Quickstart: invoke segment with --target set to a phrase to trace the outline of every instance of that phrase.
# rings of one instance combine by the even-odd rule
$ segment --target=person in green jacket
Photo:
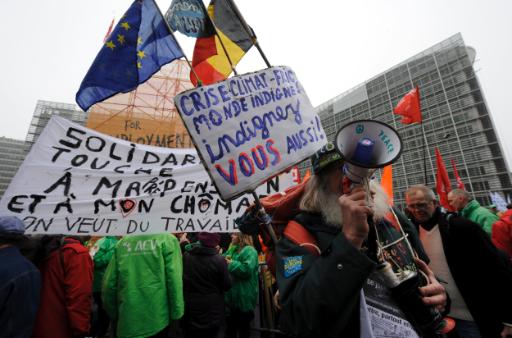
[[[449,204],[453,207],[455,211],[459,212],[461,216],[474,222],[480,225],[486,233],[490,236],[492,232],[492,225],[499,220],[499,217],[486,208],[482,207],[476,200],[472,199],[471,195],[467,191],[460,189],[455,189],[449,192],[448,197]]]
[[[232,278],[232,287],[225,295],[225,299],[228,309],[228,314],[226,320],[226,338],[248,338],[250,334],[250,323],[253,318],[258,296],[258,255],[253,245],[251,236],[240,233],[233,233],[231,236],[232,240],[230,246],[224,255],[228,264],[228,269]]]
[[[179,243],[175,236],[168,234],[148,234],[150,235],[127,236],[120,240],[117,245],[111,261],[105,273],[102,286],[102,296],[104,308],[113,320],[117,322],[117,337],[125,338],[167,337],[168,327],[172,320],[176,320],[182,317],[184,312],[184,305],[182,275],[182,258]]]
[[[93,287],[93,297],[97,307],[97,315],[91,326],[91,335],[95,337],[100,337],[106,334],[109,326],[110,320],[108,315],[104,309],[101,298],[101,288],[104,275],[110,261],[114,253],[115,247],[118,241],[114,236],[106,236],[96,241],[91,251],[93,255],[94,268]]]

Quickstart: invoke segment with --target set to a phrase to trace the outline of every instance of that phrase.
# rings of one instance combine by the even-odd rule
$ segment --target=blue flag
[[[148,79],[164,65],[184,55],[168,28],[154,0],[135,0],[131,6],[120,20],[100,51],[85,77],[76,95],[76,103],[85,111],[91,106],[121,92],[125,93],[133,90]]]
[[[196,38],[210,36],[215,33],[214,28],[202,3],[203,0],[172,0],[171,4],[165,16],[166,20],[173,31],[178,31],[187,36]]]

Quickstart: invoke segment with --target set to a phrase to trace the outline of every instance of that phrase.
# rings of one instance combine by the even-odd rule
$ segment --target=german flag
[[[206,85],[225,80],[230,74],[232,70],[229,59],[234,67],[252,46],[254,41],[244,28],[240,20],[230,5],[230,0],[212,0],[208,7],[208,14],[217,29],[217,35],[213,29],[206,29],[211,34],[197,39],[193,54],[192,65],[201,82]],[[193,84],[197,87],[197,79],[191,72],[190,77]],[[222,47],[219,37],[222,41],[224,48]],[[225,55],[227,51],[229,58]]]

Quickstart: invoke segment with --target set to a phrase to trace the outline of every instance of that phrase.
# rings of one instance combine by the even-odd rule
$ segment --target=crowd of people
[[[457,213],[447,213],[439,204],[433,191],[424,185],[415,185],[406,190],[406,213],[391,207],[379,185],[373,182],[368,190],[357,186],[346,192],[343,185],[342,158],[333,147],[324,147],[312,159],[314,175],[302,185],[296,212],[279,234],[281,238],[274,249],[276,291],[275,306],[279,319],[278,327],[283,335],[294,337],[373,337],[373,322],[363,290],[366,281],[376,272],[383,271],[383,262],[375,258],[384,250],[374,245],[376,235],[372,229],[384,229],[391,234],[394,230],[392,214],[404,232],[414,257],[412,263],[423,278],[416,284],[400,290],[396,285],[383,284],[392,294],[391,302],[396,303],[419,335],[425,337],[478,337],[487,338],[512,336],[512,210],[499,216],[479,205],[465,190],[454,189],[447,198]],[[218,233],[180,234],[154,234],[94,239],[60,235],[27,239],[23,222],[15,216],[0,217],[0,337],[68,338],[83,337],[209,337],[249,337],[258,302],[260,265],[258,235],[236,232],[225,244]],[[427,313],[435,324],[428,322],[419,314]]]

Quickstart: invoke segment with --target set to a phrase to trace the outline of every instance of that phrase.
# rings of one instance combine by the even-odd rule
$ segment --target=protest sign
[[[128,116],[125,114],[113,114],[110,116],[103,116],[98,113],[99,109],[109,103],[103,103],[100,105],[95,105],[90,109],[87,127],[108,135],[135,143],[141,144],[152,145],[157,147],[180,148],[193,148],[194,146],[191,139],[178,116],[171,118],[166,118],[156,119],[143,114],[131,114]]]
[[[248,74],[233,77],[221,82],[180,93],[175,98],[175,105],[180,113],[212,180],[224,200],[228,200],[254,189],[264,181],[308,157],[326,143],[327,139],[318,117],[294,72],[289,67],[279,66]]]
[[[21,166],[0,202],[0,214],[18,216],[24,221],[27,234],[119,235],[166,232],[230,232],[237,229],[233,219],[242,213],[252,202],[252,196],[243,196],[239,199],[227,202],[220,199],[194,149],[161,148],[137,144],[111,137],[73,123],[54,115]],[[291,174],[272,179],[256,192],[265,195],[282,190],[292,185]]]

